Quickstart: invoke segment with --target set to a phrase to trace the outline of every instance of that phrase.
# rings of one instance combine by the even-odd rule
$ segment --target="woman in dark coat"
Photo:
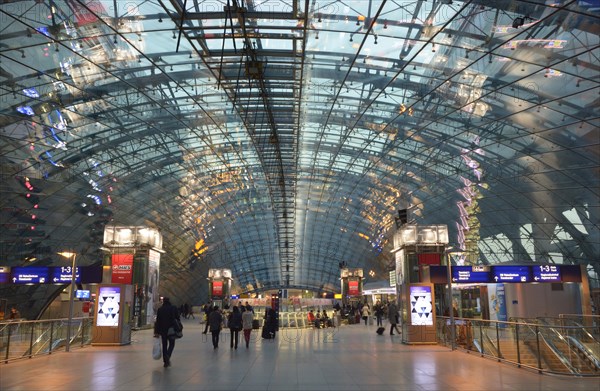
[[[265,324],[266,330],[270,338],[275,338],[276,334],[276,332],[278,329],[278,321],[275,310],[271,308],[270,308],[267,313]]]
[[[230,330],[231,342],[229,347],[237,349],[239,337],[239,333],[242,329],[242,315],[238,306],[234,306],[232,312],[228,321],[228,326]]]

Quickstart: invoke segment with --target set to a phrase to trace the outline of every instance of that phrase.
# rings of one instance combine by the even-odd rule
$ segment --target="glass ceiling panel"
[[[326,291],[338,289],[339,262],[384,272],[389,268],[388,251],[397,209],[408,208],[412,219],[421,224],[446,223],[473,263],[510,261],[521,246],[517,233],[526,224],[535,234],[526,253],[535,262],[551,261],[546,254],[567,263],[586,263],[599,258],[598,199],[598,118],[599,66],[598,9],[585,2],[379,1],[307,2],[295,1],[236,1],[186,1],[172,1],[116,4],[111,1],[55,1],[54,8],[36,0],[0,4],[5,22],[1,25],[0,120],[0,160],[4,175],[1,256],[14,266],[34,257],[50,264],[56,251],[72,240],[97,249],[97,233],[107,224],[148,224],[160,227],[170,248],[165,256],[167,281],[187,270],[188,279],[168,288],[174,296],[202,296],[206,266],[231,267],[242,288],[251,291],[272,287],[300,287]],[[35,182],[44,223],[37,226],[38,238],[25,229],[32,206],[23,196],[25,178]],[[570,209],[591,213],[586,231],[575,239],[574,224],[560,215]],[[78,239],[61,221],[81,219]],[[494,237],[507,242],[500,254],[491,254]],[[202,238],[207,248],[198,259],[191,250]],[[554,225],[569,234],[556,240]],[[96,249],[83,262],[92,262],[99,254]],[[465,235],[475,238],[473,243],[460,242]],[[523,26],[512,27],[523,16]]]

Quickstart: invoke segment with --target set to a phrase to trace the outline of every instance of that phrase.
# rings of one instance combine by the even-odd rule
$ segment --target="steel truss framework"
[[[230,267],[241,291],[256,292],[279,287],[333,291],[339,287],[339,264],[374,270],[377,278],[385,278],[393,257],[389,253],[397,209],[408,209],[410,219],[420,224],[448,223],[454,247],[464,250],[462,261],[475,263],[522,262],[586,263],[593,286],[597,286],[600,271],[599,188],[599,10],[598,1],[381,1],[238,0],[216,1],[183,0],[136,2],[67,0],[0,2],[0,146],[2,219],[0,257],[7,266],[58,264],[57,251],[74,247],[85,264],[100,261],[102,231],[106,224],[157,226],[165,237],[162,290],[185,301],[198,302],[206,296],[205,276],[207,267]],[[32,302],[43,289],[3,287],[13,297]]]

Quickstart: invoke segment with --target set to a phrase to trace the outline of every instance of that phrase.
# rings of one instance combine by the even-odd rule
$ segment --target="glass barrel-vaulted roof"
[[[448,224],[454,247],[462,249],[471,263],[534,262],[585,264],[594,287],[600,271],[599,206],[599,1],[278,1],[170,1],[128,2],[70,0],[5,2],[0,5],[0,141],[2,228],[0,262],[9,265],[58,264],[57,250],[76,248],[84,264],[98,262],[104,225],[154,225],[164,234],[162,291],[193,303],[206,294],[206,268],[229,267],[241,291],[253,292],[281,287],[337,291],[340,264],[372,270],[383,279],[393,259],[389,252],[398,209],[409,209],[409,219],[420,224]]]

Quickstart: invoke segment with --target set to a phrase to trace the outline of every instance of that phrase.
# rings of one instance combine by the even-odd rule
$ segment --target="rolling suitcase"
[[[271,334],[267,328],[268,327],[263,326],[262,329],[262,338],[265,339],[271,339]]]
[[[383,335],[383,333],[385,330],[385,328],[383,327],[378,327],[376,331],[378,335]]]

